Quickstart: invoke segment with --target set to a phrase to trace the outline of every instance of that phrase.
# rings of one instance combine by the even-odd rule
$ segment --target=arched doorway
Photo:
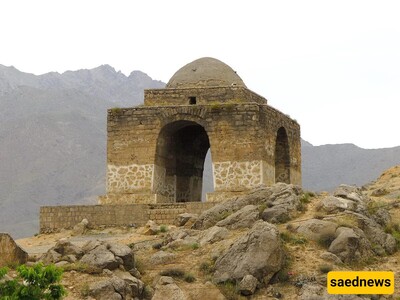
[[[275,151],[275,182],[279,182],[290,183],[290,157],[288,137],[286,131],[284,127],[280,127],[277,132]]]
[[[195,122],[182,120],[173,122],[166,125],[162,128],[158,137],[157,143],[155,165],[155,174],[153,186],[154,192],[167,198],[169,202],[178,202],[201,201],[202,195],[202,187],[204,162],[207,152],[210,147],[209,139],[204,127]]]

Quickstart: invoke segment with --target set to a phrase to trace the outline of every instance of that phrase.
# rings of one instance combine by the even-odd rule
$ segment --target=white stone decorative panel
[[[239,191],[245,189],[249,189],[262,185],[262,162],[257,160],[258,161],[244,161],[246,162],[229,161],[213,163],[214,183],[214,187],[216,191]]]
[[[107,167],[107,192],[110,193],[133,192],[142,190],[151,189],[153,175],[154,169],[154,164],[149,164],[143,165],[133,164],[125,166],[117,166],[109,164]]]

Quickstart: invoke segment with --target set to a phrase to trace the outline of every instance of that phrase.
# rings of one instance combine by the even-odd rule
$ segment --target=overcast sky
[[[37,74],[91,68],[107,63],[128,76],[132,70],[141,70],[153,78],[166,82],[180,67],[200,57],[208,56],[216,58],[230,65],[241,77],[250,89],[268,99],[269,104],[300,122],[303,138],[315,145],[339,143],[353,143],[364,148],[377,148],[399,146],[400,142],[400,22],[400,1],[322,1],[254,1],[214,0],[190,1],[160,0],[124,1],[56,0],[42,1],[0,0],[0,65],[13,66],[22,71]]]

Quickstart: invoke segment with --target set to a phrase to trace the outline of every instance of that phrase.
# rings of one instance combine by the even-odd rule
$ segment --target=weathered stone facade
[[[183,67],[172,77],[165,89],[145,90],[144,105],[132,108],[110,109],[108,113],[107,132],[107,194],[100,197],[100,204],[165,203],[201,201],[202,184],[204,161],[207,151],[211,149],[214,185],[215,191],[207,195],[207,201],[217,201],[252,188],[277,182],[301,184],[301,159],[300,128],[297,122],[267,104],[267,100],[248,89],[238,75],[226,64],[211,58],[202,58]]]

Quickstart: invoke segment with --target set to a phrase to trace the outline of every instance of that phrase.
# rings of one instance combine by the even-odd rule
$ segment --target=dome
[[[234,86],[247,87],[242,80],[230,66],[216,59],[208,57],[204,57],[196,60],[184,66],[173,75],[167,84],[166,88],[202,88],[207,87],[230,86]]]

